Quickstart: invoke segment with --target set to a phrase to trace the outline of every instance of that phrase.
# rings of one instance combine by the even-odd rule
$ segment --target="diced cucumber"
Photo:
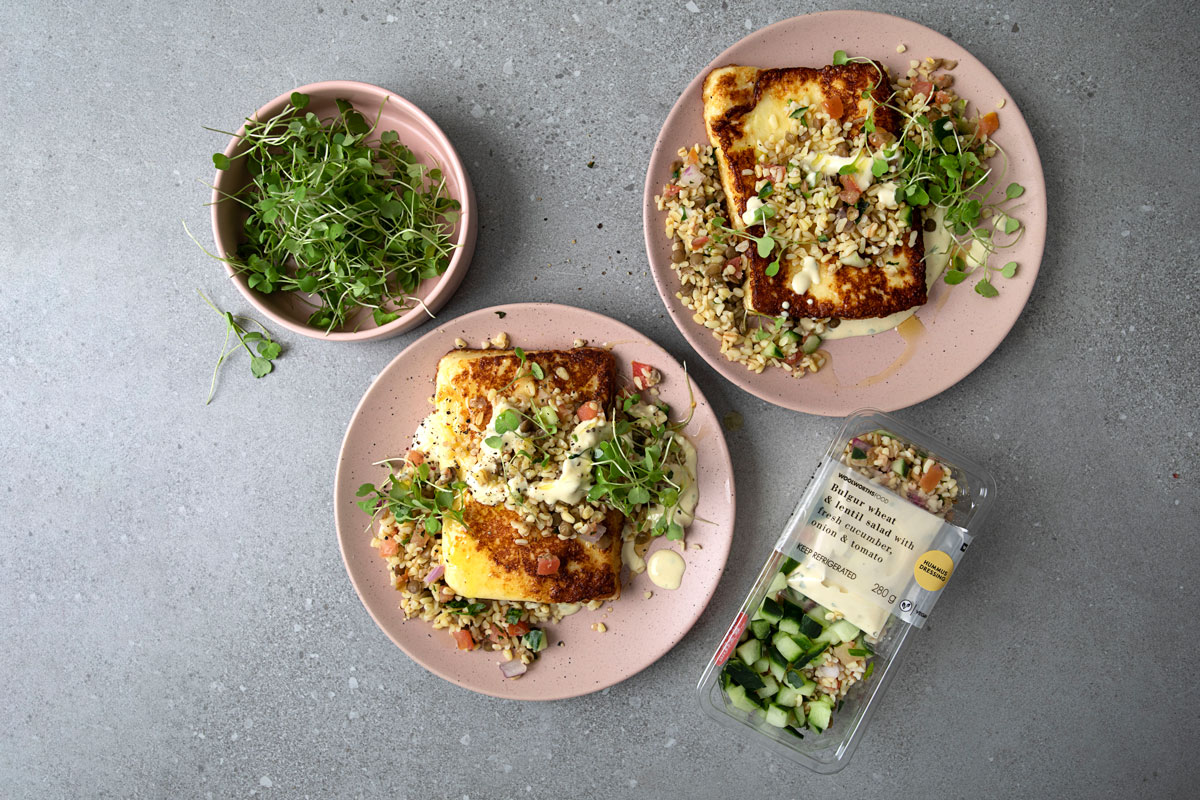
[[[776,601],[769,597],[764,599],[760,610],[761,618],[772,624],[778,623],[782,617],[782,609]]]
[[[795,728],[800,729],[804,728],[806,723],[806,716],[801,704],[792,709],[792,724]]]
[[[726,669],[730,677],[734,683],[750,691],[756,691],[764,686],[762,678],[752,670],[752,668],[735,660],[731,660],[726,664]]]
[[[823,629],[830,624],[826,616],[826,612],[822,607],[818,606],[807,612],[807,616]]]
[[[801,621],[800,628],[801,633],[811,638],[819,636],[823,630],[822,625],[815,618],[807,613]]]
[[[803,608],[796,604],[785,599],[780,601],[780,605],[785,619],[791,619],[800,622],[804,619],[805,615]]]
[[[831,624],[828,630],[838,637],[838,643],[845,642],[850,642],[857,638],[862,631],[847,620],[842,619]]]
[[[778,630],[791,635],[798,635],[801,631],[801,624],[796,620],[785,616],[777,625]]]
[[[798,343],[801,339],[801,335],[794,330],[787,330],[780,333],[777,340],[781,343]]]
[[[891,471],[901,477],[907,477],[909,470],[909,464],[904,458],[898,458],[892,462]]]
[[[774,701],[778,705],[789,707],[795,707],[803,701],[803,697],[798,690],[788,686],[782,686],[779,689]]]
[[[776,633],[771,641],[789,663],[794,661],[804,654],[804,649],[789,635],[781,631]]]
[[[734,707],[746,712],[756,712],[760,710],[760,705],[749,698],[744,687],[734,684],[726,692],[731,703]]]
[[[764,355],[769,358],[782,359],[785,357],[777,344],[771,342],[764,350]]]
[[[762,651],[761,642],[757,639],[752,638],[737,647],[736,652],[741,661],[748,665],[753,665],[758,659],[762,657]]]
[[[784,682],[786,686],[799,690],[805,686],[808,681],[797,668],[790,668],[786,670]]]
[[[771,623],[765,619],[758,619],[750,623],[752,634],[756,639],[765,639],[771,632]]]
[[[804,679],[803,685],[797,688],[796,690],[802,697],[809,697],[813,696],[816,690],[817,686],[816,682],[808,679]]]
[[[761,675],[764,675],[768,673],[770,669],[770,662],[768,658],[764,656],[757,660],[752,666],[755,671]]]
[[[768,596],[773,597],[779,592],[787,588],[787,577],[782,573],[777,573],[773,578],[768,589]]]
[[[793,661],[793,666],[799,668],[806,665],[826,650],[829,643],[818,642],[804,652],[803,656]]]
[[[766,723],[774,727],[783,728],[788,724],[791,718],[790,710],[775,704],[772,704],[766,707]]]
[[[776,680],[782,683],[784,680],[786,672],[786,664],[782,663],[777,663],[772,660],[769,663],[768,673]]]
[[[780,573],[787,575],[794,571],[799,566],[799,562],[795,559],[787,556],[782,563],[780,569]]]
[[[824,701],[813,701],[809,703],[807,715],[807,724],[814,731],[820,733],[829,727],[832,713],[832,705]]]
[[[820,336],[814,333],[811,333],[805,337],[801,347],[802,351],[806,354],[812,354],[818,349],[822,341]]]
[[[764,687],[754,693],[760,698],[765,699],[773,697],[778,693],[780,686],[770,674],[763,677]]]

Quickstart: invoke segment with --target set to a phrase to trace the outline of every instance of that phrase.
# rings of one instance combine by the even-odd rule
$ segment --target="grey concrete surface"
[[[1197,289],[1197,16],[1189,3],[897,2],[875,6],[947,32],[990,66],[1020,102],[1040,147],[1050,193],[1049,239],[1041,275],[1020,321],[992,358],[959,385],[901,415],[955,443],[996,471],[1001,506],[937,609],[848,770],[819,778],[722,734],[697,713],[691,686],[792,506],[809,465],[838,422],[774,409],[729,385],[697,359],[666,316],[645,264],[639,204],[646,160],[660,124],[683,86],[716,53],[753,28],[823,7],[802,2],[527,3],[226,2],[0,3],[0,103],[5,123],[0,235],[0,543],[0,797],[679,797],[800,798],[831,791],[843,797],[1195,797],[1200,714],[1196,685],[1200,544]],[[727,438],[737,463],[739,513],[729,567],[705,618],[670,654],[638,676],[592,697],[524,705],[473,695],[427,673],[382,636],[358,601],[338,557],[329,499],[338,448],[352,409],[376,372],[421,332],[354,347],[281,336],[288,349],[275,374],[255,383],[242,361],[229,364],[213,405],[202,404],[222,333],[220,320],[194,296],[198,287],[235,312],[250,308],[185,234],[181,219],[207,243],[206,182],[219,128],[294,85],[340,76],[387,86],[425,107],[456,143],[474,176],[483,221],[470,279],[443,312],[445,318],[498,302],[531,299],[581,304],[641,328],[687,362],[718,412],[741,411],[748,424]]]

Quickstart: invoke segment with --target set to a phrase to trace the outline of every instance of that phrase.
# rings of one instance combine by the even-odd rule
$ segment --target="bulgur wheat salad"
[[[470,426],[477,438],[467,451],[459,439],[453,448],[429,433],[431,416],[424,421],[407,455],[378,463],[389,471],[382,485],[365,484],[358,489],[360,509],[372,516],[370,543],[385,561],[405,618],[418,618],[449,631],[459,649],[497,652],[503,659],[499,666],[505,678],[518,678],[551,642],[548,627],[583,608],[597,609],[612,597],[580,597],[578,602],[523,601],[462,596],[448,582],[447,538],[454,530],[470,535],[471,508],[500,508],[511,523],[504,531],[509,549],[550,545],[555,555],[537,556],[536,577],[566,575],[572,541],[594,553],[611,553],[619,577],[622,560],[634,575],[646,569],[643,557],[654,538],[663,537],[685,549],[685,530],[692,523],[697,501],[695,449],[681,432],[687,422],[671,422],[667,405],[657,399],[661,373],[650,365],[633,361],[632,376],[605,403],[552,386],[555,377],[567,380],[564,367],[554,368],[548,356],[572,351],[524,352],[520,347],[507,350],[508,336],[503,334],[484,346],[498,348],[495,356],[517,365],[512,379],[500,391],[488,391],[485,404],[470,400]],[[605,523],[615,518],[621,529],[608,530]],[[591,627],[603,633],[603,623]]]
[[[808,731],[819,734],[826,730],[849,692],[873,675],[875,654],[887,629],[878,638],[848,622],[841,612],[830,610],[797,591],[787,577],[801,565],[795,559],[783,557],[764,598],[740,636],[737,646],[721,672],[721,685],[732,706],[761,717],[767,723],[801,737]],[[873,482],[886,487],[936,516],[949,520],[961,488],[953,468],[883,430],[861,434],[846,442],[839,460]]]
[[[895,268],[883,260],[893,247],[911,245],[924,233],[927,279],[930,283],[940,274],[946,284],[958,284],[975,274],[975,291],[987,297],[996,295],[995,276],[1014,277],[1018,264],[993,265],[987,256],[1016,242],[1023,232],[1019,222],[1002,206],[1022,196],[1024,188],[1013,182],[998,199],[990,187],[997,177],[988,161],[1000,151],[992,137],[1000,125],[997,112],[973,113],[953,89],[956,62],[933,58],[909,61],[909,70],[894,81],[877,63],[837,52],[833,64],[870,63],[891,92],[881,105],[864,91],[873,113],[842,122],[843,109],[836,97],[812,108],[791,100],[785,119],[771,119],[776,129],[769,141],[759,140],[755,151],[754,190],[742,215],[727,200],[714,147],[700,144],[680,149],[668,182],[656,199],[657,208],[665,213],[664,230],[672,245],[672,266],[681,283],[676,296],[719,341],[723,356],[757,373],[772,365],[799,377],[822,368],[829,360],[822,341],[890,329],[902,320],[884,316],[882,328],[851,325],[836,317],[814,317],[784,302],[784,312],[774,317],[755,313],[747,304],[747,268],[752,255],[772,261],[764,273],[802,276],[796,292],[842,269]],[[875,126],[873,111],[882,105],[903,120],[899,137]],[[925,215],[915,228],[913,208]]]

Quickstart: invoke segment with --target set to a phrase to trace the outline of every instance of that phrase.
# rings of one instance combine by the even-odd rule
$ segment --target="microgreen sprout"
[[[463,525],[463,516],[456,497],[468,487],[465,483],[455,482],[447,486],[440,485],[432,480],[429,464],[424,463],[414,466],[404,461],[399,472],[392,471],[386,483],[379,487],[369,483],[362,484],[355,495],[363,499],[356,503],[362,511],[372,516],[372,520],[385,508],[393,514],[397,523],[414,522],[431,534],[441,531],[443,516],[448,516]],[[386,464],[391,468],[393,460],[387,460]]]
[[[356,324],[358,312],[369,309],[376,325],[384,325],[421,302],[414,295],[421,281],[443,274],[455,247],[449,238],[461,205],[447,194],[445,177],[439,168],[426,169],[393,131],[380,131],[377,143],[368,143],[378,129],[379,115],[372,124],[346,100],[337,99],[337,114],[323,119],[306,109],[310,97],[294,92],[287,108],[268,120],[247,119],[240,152],[231,158],[216,153],[212,163],[223,171],[242,158],[251,179],[242,191],[224,196],[225,201],[239,203],[248,213],[238,253],[224,260],[245,277],[249,288],[267,294],[282,291],[297,291],[314,309],[307,322],[328,331]]]
[[[197,290],[198,294],[205,303],[224,318],[226,325],[225,339],[220,354],[213,371],[209,394],[206,400],[206,405],[211,402],[215,393],[217,375],[226,358],[241,347],[251,356],[251,371],[255,378],[261,378],[272,372],[274,359],[278,358],[282,351],[281,346],[271,338],[268,330],[258,321],[250,317],[234,315],[220,309],[201,292]],[[247,330],[247,325],[254,325],[260,328],[262,332]],[[236,337],[237,342],[230,347],[230,337]],[[255,350],[251,349],[253,343]]]

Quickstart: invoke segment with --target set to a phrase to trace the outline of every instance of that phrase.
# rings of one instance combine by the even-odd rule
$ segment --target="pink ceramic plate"
[[[473,254],[477,232],[477,216],[474,193],[468,174],[452,143],[431,118],[411,102],[380,87],[353,81],[327,81],[298,87],[295,91],[311,97],[306,110],[324,119],[337,114],[336,99],[346,99],[370,122],[380,119],[372,139],[377,142],[379,133],[390,130],[398,132],[400,142],[409,148],[420,163],[428,167],[440,167],[445,177],[447,194],[461,203],[460,217],[450,236],[457,248],[444,274],[421,282],[415,294],[426,306],[415,306],[391,322],[377,327],[369,313],[359,313],[359,329],[325,332],[306,323],[314,308],[300,292],[277,292],[265,295],[249,288],[245,279],[226,263],[226,269],[241,292],[262,313],[280,326],[310,337],[334,341],[364,341],[389,337],[419,326],[448,301],[463,280]],[[230,169],[217,171],[212,198],[212,222],[218,254],[223,258],[236,251],[246,214],[238,204],[222,199],[237,191],[248,182],[244,159],[235,159]],[[253,117],[262,121],[271,118],[288,107],[292,92],[284,93],[259,109]],[[239,150],[244,124],[224,151],[232,159]]]
[[[408,655],[435,674],[473,691],[510,699],[547,700],[576,696],[606,688],[644,669],[668,652],[694,625],[713,594],[729,553],[735,516],[732,465],[717,418],[693,382],[695,415],[685,431],[698,450],[699,519],[687,531],[686,570],[681,588],[673,592],[657,588],[642,574],[630,580],[624,571],[621,598],[596,611],[583,610],[549,629],[551,645],[520,679],[505,680],[499,670],[499,653],[457,651],[449,634],[418,619],[406,621],[398,607],[400,596],[390,585],[384,564],[369,543],[368,518],[355,505],[355,491],[364,482],[379,482],[386,472],[372,463],[406,452],[419,421],[430,412],[437,363],[460,337],[474,346],[505,330],[514,344],[527,350],[569,348],[577,337],[612,349],[617,359],[618,374],[628,379],[631,359],[657,366],[665,376],[660,395],[671,406],[673,417],[687,412],[689,397],[685,371],[666,351],[630,327],[593,312],[562,305],[529,303],[482,309],[444,323],[406,348],[380,373],[357,407],[342,444],[335,485],[335,517],[342,554],[352,582],[376,623]],[[591,631],[591,625],[603,621],[606,633]],[[653,599],[644,600],[644,591],[653,590]],[[658,540],[651,551],[668,543]]]
[[[963,379],[996,349],[1017,320],[1030,294],[1041,260],[1046,235],[1046,201],[1044,177],[1034,141],[1013,98],[984,65],[953,41],[917,23],[884,14],[855,11],[833,11],[784,20],[746,37],[715,58],[687,87],[665,121],[650,159],[644,191],[644,229],[649,259],[658,290],[678,328],[708,364],[738,386],[773,404],[810,413],[841,417],[862,406],[894,410],[928,399]],[[654,199],[667,181],[679,148],[707,141],[702,118],[702,81],[711,69],[730,64],[770,67],[826,65],[837,49],[882,61],[894,75],[906,73],[909,60],[930,57],[957,59],[954,89],[981,112],[995,110],[1002,100],[1001,127],[994,138],[1008,154],[1009,166],[1000,183],[1018,182],[1027,189],[1014,214],[1025,226],[1025,234],[1016,246],[999,254],[997,266],[1011,260],[1020,264],[1014,279],[994,278],[1001,295],[989,299],[974,293],[968,283],[953,287],[938,281],[927,304],[916,314],[924,329],[907,340],[896,330],[869,337],[831,341],[821,346],[833,356],[823,370],[799,380],[774,367],[758,375],[721,355],[717,338],[692,320],[692,313],[675,296],[680,284],[670,265],[670,242],[664,234],[664,214],[657,210]],[[895,51],[901,42],[908,48],[902,55]]]

